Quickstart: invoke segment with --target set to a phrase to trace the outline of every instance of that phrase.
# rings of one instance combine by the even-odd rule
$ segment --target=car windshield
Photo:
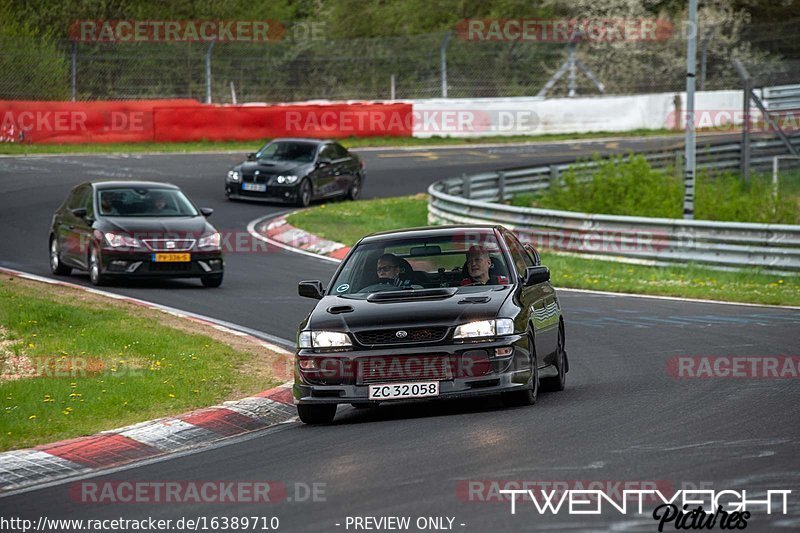
[[[510,283],[507,264],[493,233],[475,233],[463,232],[459,234],[430,237],[408,238],[396,238],[359,244],[347,259],[331,286],[329,294],[366,299],[371,293],[395,290],[414,290],[447,287],[459,287],[468,292],[485,289],[484,285],[504,286]]]
[[[280,142],[273,142],[266,145],[256,154],[256,158],[260,160],[268,160],[295,161],[308,163],[314,161],[317,145],[312,143],[282,141]]]
[[[106,216],[137,217],[175,217],[198,216],[198,211],[183,193],[182,191],[176,189],[129,187],[102,189],[98,191],[99,214]]]

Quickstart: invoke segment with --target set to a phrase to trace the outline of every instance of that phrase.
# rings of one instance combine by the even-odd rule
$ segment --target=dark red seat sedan
[[[74,188],[54,214],[49,237],[50,267],[55,275],[69,275],[73,269],[88,271],[91,282],[95,285],[101,285],[114,278],[199,278],[204,286],[217,287],[222,283],[224,266],[219,232],[205,219],[214,211],[209,208],[199,208],[174,184],[140,181],[98,181],[79,184]]]

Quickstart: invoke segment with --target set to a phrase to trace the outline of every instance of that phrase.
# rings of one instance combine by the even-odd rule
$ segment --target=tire
[[[553,392],[563,391],[565,389],[567,364],[566,362],[565,339],[563,321],[559,326],[557,354],[555,363],[558,370],[558,375],[554,377],[545,378],[541,380],[542,391]]]
[[[325,404],[313,405],[299,404],[297,407],[298,414],[300,419],[303,423],[311,425],[324,424],[330,424],[333,420],[335,416],[337,408],[337,404]]]
[[[532,405],[536,403],[540,386],[539,383],[539,375],[534,343],[532,338],[529,334],[529,350],[532,355],[531,359],[531,363],[533,374],[530,387],[524,390],[501,393],[501,400],[504,406],[509,407],[515,407]]]
[[[215,274],[213,275],[201,276],[201,282],[204,287],[210,288],[214,288],[218,287],[222,284],[223,278],[223,274]]]
[[[50,255],[50,266],[51,272],[55,275],[65,276],[71,274],[72,268],[64,265],[61,261],[59,247],[55,237],[51,236],[49,245]]]
[[[361,186],[362,180],[360,175],[356,175],[347,193],[346,198],[352,201],[356,201],[360,197],[361,191]]]
[[[308,179],[304,179],[299,185],[297,194],[296,205],[303,208],[307,207],[310,203],[312,195],[312,190],[310,181]]]
[[[101,273],[101,262],[99,254],[94,246],[91,246],[89,254],[89,260],[88,264],[89,270],[89,275],[91,283],[96,286],[101,286],[107,284],[107,278]]]

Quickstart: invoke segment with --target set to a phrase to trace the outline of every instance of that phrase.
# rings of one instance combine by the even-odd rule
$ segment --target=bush
[[[578,163],[571,167],[554,186],[538,194],[521,194],[514,197],[512,205],[537,207],[582,212],[634,216],[681,218],[683,210],[683,177],[674,169],[654,170],[643,156],[633,154],[626,162],[620,157],[608,159],[595,159],[598,168],[589,170]],[[695,214],[697,219],[731,221],[795,224],[800,223],[799,195],[796,188],[797,174],[787,174],[786,183],[781,189],[777,201],[772,196],[771,176],[755,174],[747,184],[739,176],[730,172],[699,172],[696,183]]]

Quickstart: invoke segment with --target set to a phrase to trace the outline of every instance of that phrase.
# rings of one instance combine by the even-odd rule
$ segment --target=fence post
[[[73,41],[72,45],[71,56],[71,100],[76,102],[77,96],[77,48],[78,44],[77,41]]]
[[[462,197],[468,199],[470,198],[471,194],[471,176],[465,173],[462,176]]]
[[[548,188],[555,185],[559,178],[559,173],[558,166],[551,163],[550,168],[550,176],[548,184]]]
[[[442,98],[448,98],[447,74],[446,49],[453,33],[449,30],[440,44],[440,58],[441,80],[441,94]]]
[[[216,41],[212,40],[209,44],[206,52],[205,63],[206,92],[206,103],[211,105],[212,101],[211,74],[211,56],[212,50]]]
[[[505,173],[501,171],[497,173],[498,197],[498,201],[502,204],[505,200],[505,184],[506,178]]]
[[[391,74],[390,79],[390,100],[395,100],[396,98],[396,89],[395,74]]]

